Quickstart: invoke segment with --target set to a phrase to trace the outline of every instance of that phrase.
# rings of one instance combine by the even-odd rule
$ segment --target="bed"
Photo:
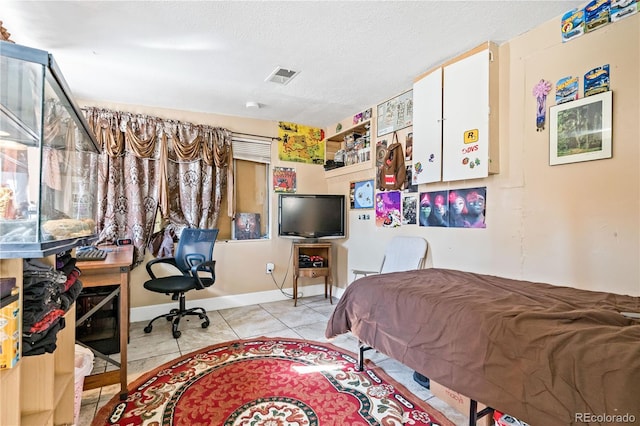
[[[640,321],[624,316],[620,312],[640,312],[640,298],[444,269],[432,268],[413,271],[374,275],[358,279],[347,287],[330,318],[325,333],[328,339],[350,331],[363,344],[379,351],[443,385],[486,405],[516,417],[534,426],[623,423],[621,416],[640,422]]]

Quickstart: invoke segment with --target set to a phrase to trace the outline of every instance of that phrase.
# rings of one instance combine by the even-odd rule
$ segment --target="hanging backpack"
[[[398,137],[396,132],[394,132],[392,143],[388,148],[382,165],[380,179],[380,190],[397,190],[402,189],[406,176],[406,171],[402,146],[398,141]]]

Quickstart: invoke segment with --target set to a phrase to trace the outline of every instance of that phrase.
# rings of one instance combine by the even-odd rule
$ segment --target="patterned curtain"
[[[135,266],[143,261],[145,249],[155,223],[156,209],[159,208],[163,218],[167,220],[177,236],[183,227],[216,227],[222,193],[230,172],[231,138],[227,130],[140,115],[94,108],[88,108],[83,111],[103,151],[99,160],[98,220],[99,242],[110,243],[121,237],[132,238],[136,249]]]

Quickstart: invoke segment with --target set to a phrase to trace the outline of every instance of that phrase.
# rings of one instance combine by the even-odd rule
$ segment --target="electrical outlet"
[[[266,266],[266,273],[269,274],[273,273],[275,267],[273,263],[267,263]]]

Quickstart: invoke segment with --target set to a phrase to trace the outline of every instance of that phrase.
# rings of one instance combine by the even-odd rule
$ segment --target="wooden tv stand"
[[[293,242],[293,264],[294,268],[293,281],[293,292],[294,306],[297,306],[298,282],[298,277],[309,278],[324,277],[325,285],[325,298],[329,297],[330,303],[332,303],[332,256],[332,243],[315,243]],[[324,259],[322,266],[308,267],[300,267],[299,255],[319,256]]]

